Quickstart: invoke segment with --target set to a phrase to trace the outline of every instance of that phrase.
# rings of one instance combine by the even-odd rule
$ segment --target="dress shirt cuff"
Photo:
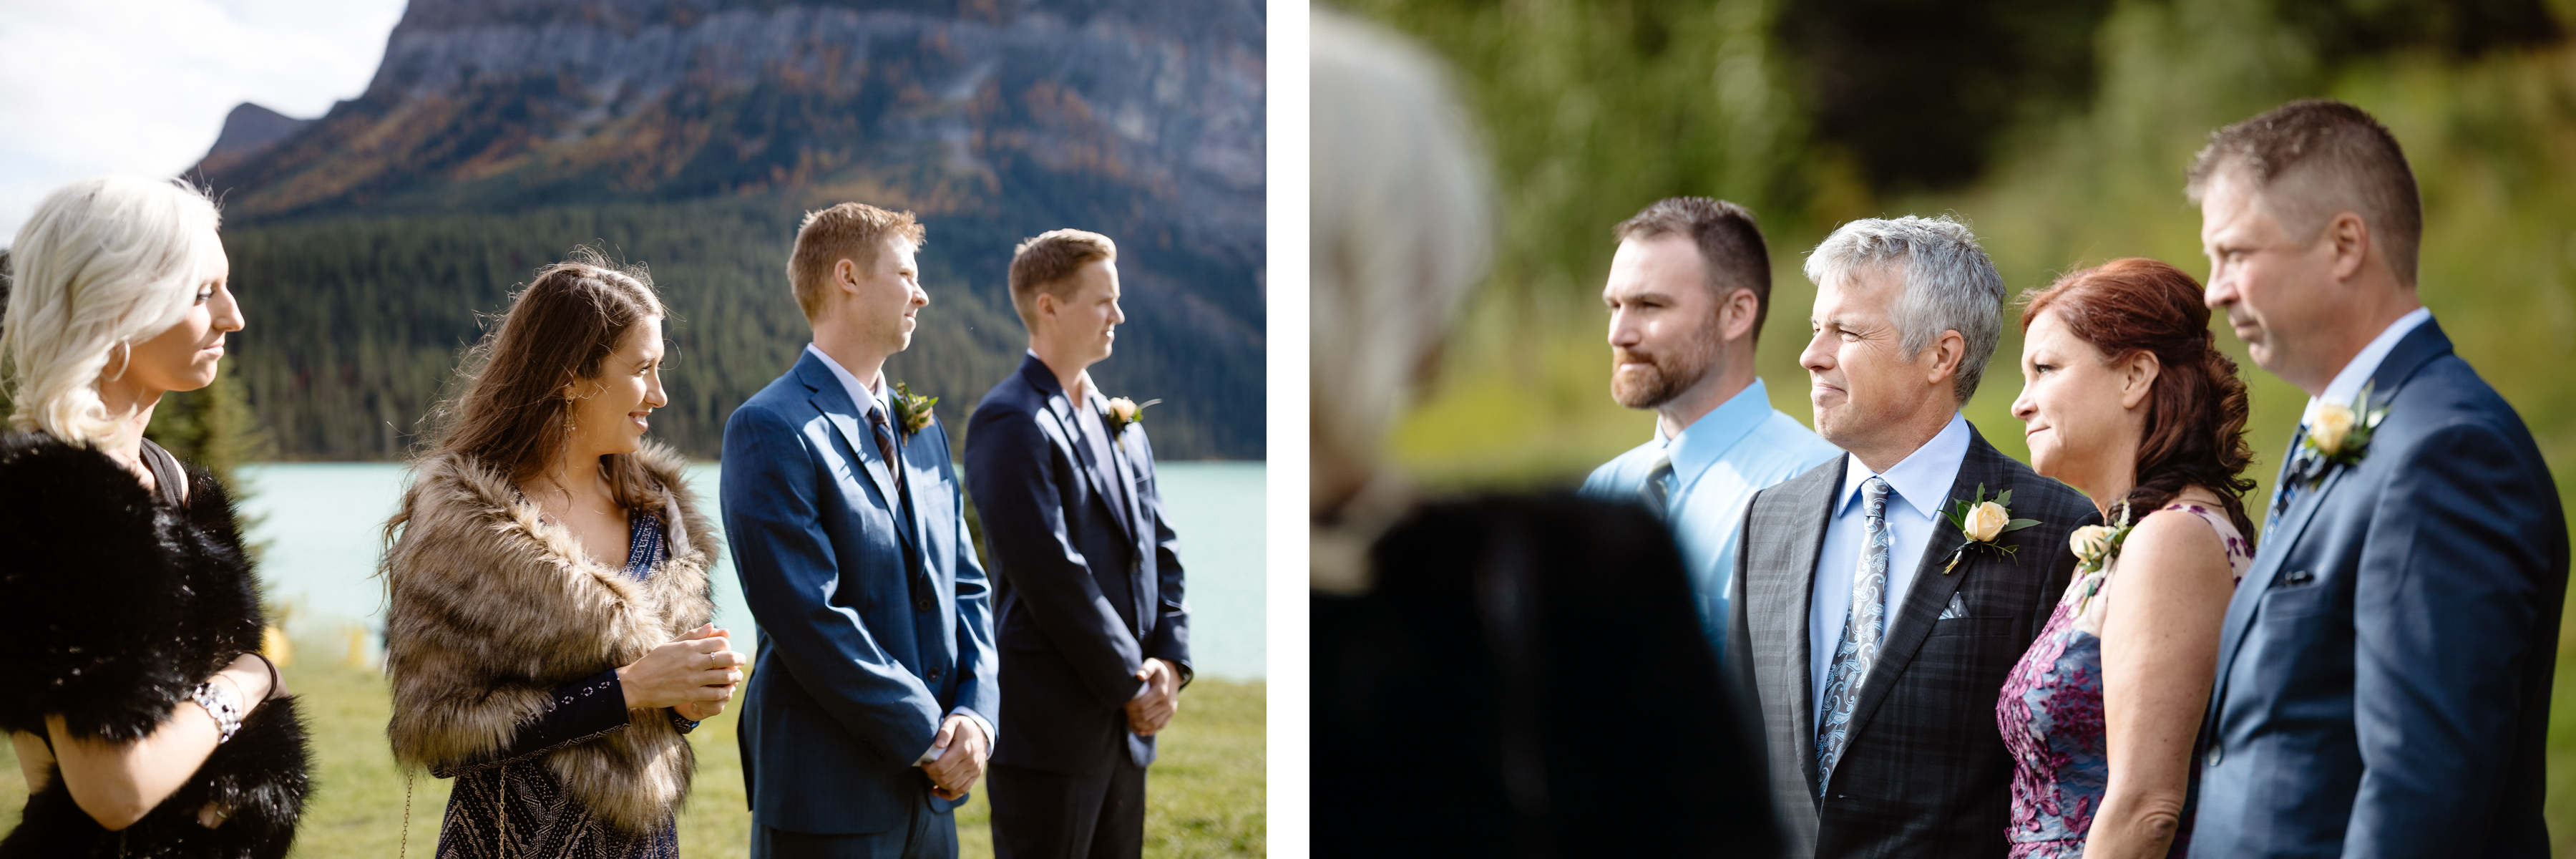
[[[997,741],[996,731],[990,722],[984,717],[967,707],[961,706],[955,708],[949,713],[949,717],[963,716],[971,720],[986,737],[989,746]],[[946,750],[934,745],[923,752],[911,765],[918,767],[939,760]]]

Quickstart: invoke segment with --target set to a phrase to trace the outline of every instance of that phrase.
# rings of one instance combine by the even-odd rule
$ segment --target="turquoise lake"
[[[385,463],[271,463],[245,466],[240,471],[251,495],[240,512],[259,519],[251,528],[250,539],[265,544],[260,569],[269,601],[289,607],[288,629],[309,658],[340,659],[347,645],[373,649],[384,603],[383,583],[374,575],[380,552],[380,528],[395,506],[406,473],[401,465]],[[1244,681],[1265,677],[1264,548],[1264,464],[1257,462],[1173,462],[1160,464],[1161,492],[1180,545],[1190,612],[1193,659],[1199,674]],[[753,627],[728,558],[720,558],[714,576],[720,625],[747,633]],[[720,464],[703,462],[690,468],[687,478],[703,503],[714,505]],[[720,519],[720,510],[708,509],[708,519]]]

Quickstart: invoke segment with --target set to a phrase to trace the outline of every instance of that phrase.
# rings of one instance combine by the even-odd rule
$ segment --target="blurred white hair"
[[[1949,330],[1961,332],[1966,349],[1953,381],[1959,405],[1969,402],[2000,339],[2005,291],[1999,275],[1967,226],[1945,215],[1929,218],[1906,216],[1894,219],[1862,219],[1843,224],[1810,254],[1804,266],[1805,275],[1818,286],[1843,283],[1855,270],[1904,264],[1905,289],[1889,316],[1900,333],[1901,354],[1911,359]]]
[[[110,176],[77,181],[46,196],[19,230],[9,251],[9,284],[5,308],[0,308],[0,362],[5,362],[4,382],[13,406],[8,425],[18,431],[40,430],[74,443],[96,443],[115,429],[100,397],[99,383],[120,359],[130,361],[130,347],[177,324],[194,302],[196,290],[220,265],[219,213],[205,192],[181,180]]]
[[[1311,17],[1311,323],[1310,436],[1314,460],[1367,470],[1375,467],[1383,440],[1414,395],[1418,372],[1487,266],[1492,231],[1484,160],[1469,119],[1436,61],[1400,37],[1341,14],[1317,8]]]

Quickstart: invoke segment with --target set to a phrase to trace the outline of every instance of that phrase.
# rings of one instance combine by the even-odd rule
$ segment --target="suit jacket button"
[[[927,599],[921,599],[916,602],[916,606],[917,610],[926,612],[933,610],[933,602]]]
[[[2213,768],[2219,765],[2224,757],[2221,748],[2214,744],[2208,748],[2205,757],[2206,765]]]
[[[934,682],[938,681],[942,676],[943,672],[942,668],[934,667],[928,671],[928,679]]]

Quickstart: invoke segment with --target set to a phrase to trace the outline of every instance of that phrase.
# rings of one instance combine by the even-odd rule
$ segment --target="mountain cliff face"
[[[797,0],[411,0],[366,92],[260,146],[219,144],[197,169],[225,202],[227,231],[364,221],[370,236],[402,236],[386,219],[434,219],[600,207],[750,207],[766,239],[785,242],[803,211],[847,199],[916,212],[930,229],[923,264],[937,296],[943,279],[979,305],[976,367],[1013,363],[1020,349],[1002,280],[1014,242],[1047,229],[1080,226],[1118,240],[1132,333],[1183,355],[1204,355],[1189,384],[1159,377],[1154,361],[1113,361],[1103,370],[1129,373],[1145,396],[1191,395],[1190,387],[1262,385],[1265,160],[1263,0]],[[784,298],[783,253],[767,246],[725,264],[744,275],[726,288],[762,290],[763,330],[799,346],[801,322]],[[1200,391],[1233,404],[1182,435],[1208,441],[1191,455],[1260,456],[1261,408]],[[474,330],[356,334],[451,351]],[[316,357],[279,342],[296,380],[319,376]],[[624,256],[660,264],[668,252],[627,244]],[[561,249],[606,235],[545,237]],[[482,295],[485,284],[416,285]],[[306,396],[291,389],[255,393],[255,401]],[[942,400],[970,409],[981,387]],[[359,261],[371,270],[399,270],[391,261]],[[308,452],[288,432],[287,453]]]
[[[530,0],[414,0],[391,36],[372,85],[301,134],[243,163],[203,165],[237,215],[260,217],[348,209],[387,211],[530,206],[615,199],[670,199],[780,191],[817,200],[848,197],[908,206],[927,216],[988,214],[1033,205],[1067,221],[1113,221],[1236,261],[1258,257],[1264,184],[1262,6],[1247,0],[1065,4],[978,2],[775,3],[740,0],[649,0],[635,4]]]

